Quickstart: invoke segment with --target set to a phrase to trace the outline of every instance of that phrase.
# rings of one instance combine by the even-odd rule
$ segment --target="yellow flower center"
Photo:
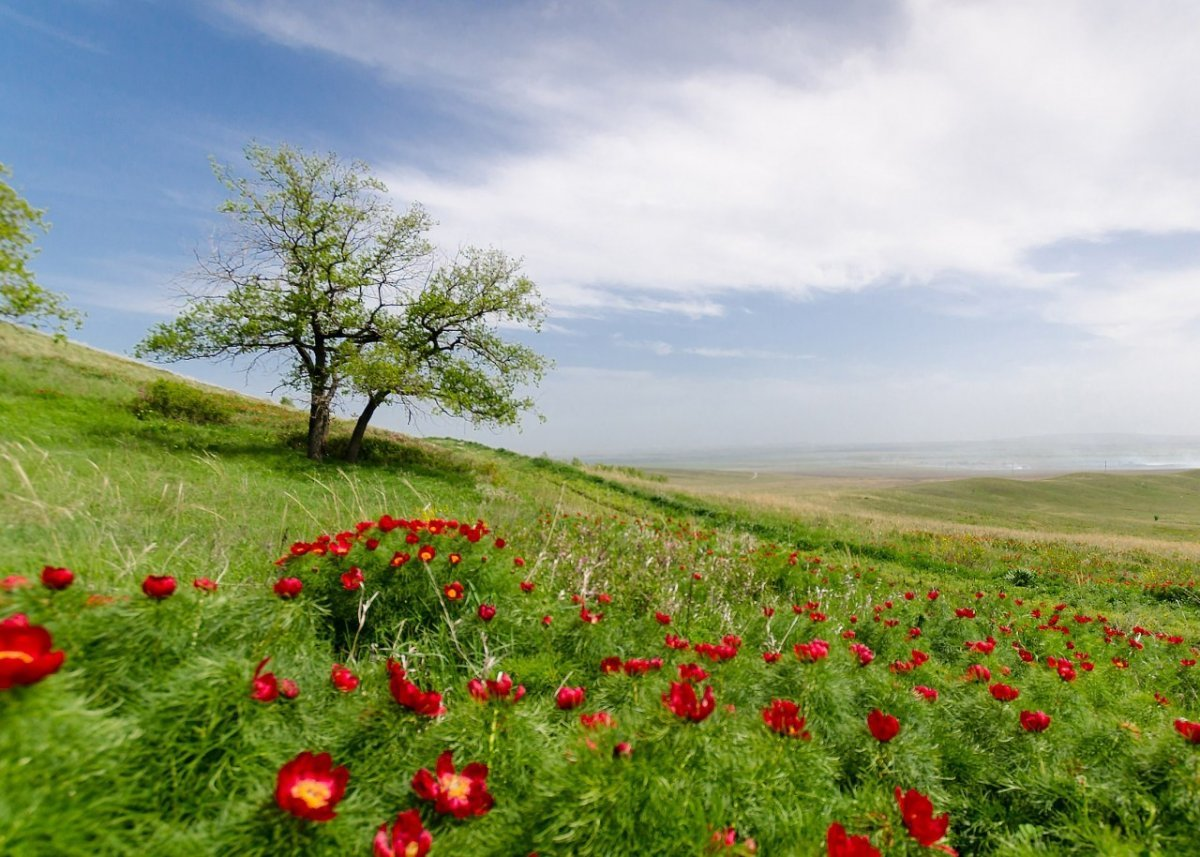
[[[34,658],[26,652],[20,651],[0,651],[0,660],[10,659],[13,660],[18,660],[24,663],[28,664],[33,662]]]
[[[415,841],[409,843],[406,847],[404,853],[404,857],[417,857],[419,850],[419,844]]]
[[[332,792],[330,786],[325,782],[309,779],[304,779],[296,783],[291,790],[292,797],[301,800],[311,809],[318,809],[328,805]]]
[[[471,787],[472,779],[456,774],[452,774],[442,777],[441,782],[442,789],[451,799],[458,800],[464,799],[469,794]]]

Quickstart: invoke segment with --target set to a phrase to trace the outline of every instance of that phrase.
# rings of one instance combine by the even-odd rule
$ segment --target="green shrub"
[[[185,383],[161,379],[155,381],[143,390],[132,404],[132,412],[141,420],[155,416],[201,424],[224,424],[229,422],[234,412],[233,407],[221,397]]]

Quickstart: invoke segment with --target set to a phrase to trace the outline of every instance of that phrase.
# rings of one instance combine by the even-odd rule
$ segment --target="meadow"
[[[1195,590],[1196,475],[1081,476],[1011,484],[1005,480],[740,491],[518,455],[473,444],[373,433],[359,465],[313,464],[302,455],[304,413],[181,381],[143,366],[0,324],[0,500],[5,548],[0,574],[0,854],[142,854],[613,855],[1193,854],[1200,817],[1200,599]]]

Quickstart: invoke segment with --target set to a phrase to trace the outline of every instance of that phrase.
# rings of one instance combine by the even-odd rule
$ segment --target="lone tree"
[[[0,163],[0,317],[24,323],[36,328],[43,322],[55,320],[58,334],[64,333],[67,324],[78,328],[82,322],[81,314],[67,307],[65,296],[47,290],[38,285],[28,265],[37,251],[33,246],[35,230],[45,231],[49,227],[44,219],[44,211],[34,208],[15,191],[3,178],[11,172]]]
[[[283,357],[285,369],[282,384],[307,393],[310,402],[307,453],[311,459],[323,458],[334,400],[348,388],[368,398],[348,454],[356,458],[367,426],[376,409],[390,396],[413,408],[427,407],[488,422],[510,423],[532,403],[515,395],[520,383],[539,380],[547,362],[528,348],[500,340],[493,326],[511,320],[538,330],[544,313],[534,284],[517,274],[519,266],[496,251],[464,250],[463,260],[439,267],[434,249],[425,236],[433,223],[418,205],[398,215],[386,200],[386,188],[362,162],[343,162],[333,155],[317,156],[284,145],[276,150],[252,143],[245,151],[254,176],[241,178],[217,163],[213,170],[232,195],[221,207],[232,227],[197,270],[200,288],[187,294],[184,310],[174,321],[156,325],[135,353],[168,362],[194,358]],[[506,405],[477,411],[464,407],[459,400],[468,390]]]

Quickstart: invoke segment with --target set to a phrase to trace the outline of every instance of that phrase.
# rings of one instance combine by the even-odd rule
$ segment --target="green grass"
[[[807,497],[806,506],[737,496],[697,496],[634,472],[575,466],[455,441],[421,441],[376,431],[363,464],[309,463],[294,446],[304,420],[299,411],[210,389],[165,394],[229,422],[194,421],[135,406],[162,372],[0,324],[0,578],[23,575],[34,585],[0,590],[0,620],[17,612],[48,629],[67,663],[39,683],[0,692],[0,854],[368,854],[378,826],[417,808],[439,854],[555,855],[748,853],[747,836],[767,855],[821,855],[826,829],[836,820],[889,855],[929,853],[904,831],[892,790],[918,788],[951,817],[949,840],[963,854],[1188,854],[1200,817],[1200,755],[1173,729],[1174,718],[1200,716],[1200,674],[1181,664],[1200,643],[1194,564],[1179,536],[1136,527],[1149,498],[1166,526],[1186,526],[1189,477],[1134,483],[1077,479],[995,486],[967,483],[867,491],[853,508],[848,495]],[[315,825],[283,813],[272,798],[278,769],[302,750],[325,751],[352,773],[335,821]],[[496,806],[484,816],[460,820],[437,815],[411,791],[410,778],[449,748],[457,765],[485,761]],[[704,722],[683,722],[661,702],[681,663],[702,663],[718,705]],[[419,687],[444,693],[445,716],[426,719],[392,701],[385,663],[401,662]],[[473,544],[453,535],[354,527],[381,517],[486,521],[492,532]],[[811,741],[782,738],[765,728],[760,712],[776,698],[798,701]],[[467,681],[504,670],[528,691],[520,703],[480,703],[468,696]],[[715,643],[731,633],[743,639],[740,654],[720,664],[664,645],[665,633]],[[590,732],[553,700],[560,686],[586,686],[585,712],[609,711],[616,728]],[[267,670],[300,686],[296,700],[259,703],[250,694],[255,665],[269,655]],[[1021,689],[1020,700],[1004,705],[962,676],[974,662]],[[877,706],[901,718],[901,735],[882,745],[866,732],[865,714]],[[602,674],[601,660],[662,657],[662,672]],[[71,589],[51,593],[35,583],[42,565],[70,567],[77,576]],[[180,590],[161,603],[143,596],[139,584],[150,573],[176,576]],[[1016,718],[1024,707],[1050,712],[1054,724],[1042,736],[1023,733]],[[832,644],[827,660],[802,664],[791,648],[819,636]],[[315,555],[304,548],[322,534],[343,535],[347,556]],[[354,693],[338,693],[329,680],[335,661],[362,678]],[[1081,659],[1096,666],[1065,682],[1045,659]],[[294,601],[276,598],[271,585],[282,575],[301,577],[305,590]],[[866,667],[848,653],[847,630],[876,654]],[[736,850],[708,851],[713,834],[736,827]],[[889,670],[917,647],[931,658],[911,672]],[[340,581],[352,564],[363,572],[365,588],[346,591]],[[965,642],[997,638],[992,654],[971,653]],[[936,704],[913,695],[917,683],[938,688]],[[465,598],[448,601],[442,586],[460,581]],[[191,588],[201,576],[219,581],[215,594]],[[604,620],[585,623],[573,595]],[[427,565],[414,557],[424,543],[437,549]],[[497,608],[487,624],[475,612],[484,602]],[[393,567],[397,551],[415,558]]]

